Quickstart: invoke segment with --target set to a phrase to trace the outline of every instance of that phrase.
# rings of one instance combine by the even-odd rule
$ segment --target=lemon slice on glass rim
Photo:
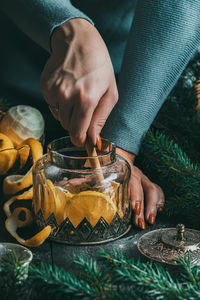
[[[88,218],[87,219],[93,227],[94,227],[102,216],[109,225],[114,217],[117,211],[116,205],[113,202],[110,197],[100,192],[92,191],[83,191],[71,198],[66,204],[64,213],[66,219],[68,216],[70,220],[74,226],[76,228],[84,218]]]

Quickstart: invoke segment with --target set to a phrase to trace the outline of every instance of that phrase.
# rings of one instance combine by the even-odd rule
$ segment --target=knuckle
[[[94,99],[93,95],[89,92],[83,91],[81,91],[79,95],[79,100],[80,104],[85,105],[88,107],[88,106],[92,106],[94,103]]]
[[[64,84],[61,84],[57,87],[57,91],[59,95],[64,96],[65,96],[66,88]]]
[[[154,184],[159,192],[161,197],[164,198],[164,193],[162,189],[159,185],[155,184]]]
[[[82,106],[91,106],[95,104],[95,95],[94,90],[90,87],[83,86],[82,84],[78,84],[76,85],[77,95],[77,103]]]
[[[157,185],[150,181],[149,180],[148,188],[150,192],[155,193],[159,193],[159,190]]]
[[[119,96],[118,91],[119,90],[115,89],[110,92],[110,96],[113,102],[113,104],[116,104],[118,101]]]
[[[74,134],[70,132],[71,139],[72,143],[76,145],[77,146],[82,146],[84,144],[85,140],[84,136],[78,133]]]
[[[71,125],[69,128],[69,131],[72,143],[73,143],[78,146],[83,145],[85,141],[85,137],[86,135],[82,132],[79,130],[76,129],[78,128],[73,128]]]

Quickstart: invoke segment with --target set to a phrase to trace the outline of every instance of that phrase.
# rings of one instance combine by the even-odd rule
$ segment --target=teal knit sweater
[[[200,45],[200,0],[140,0],[136,1],[126,0],[121,1],[115,0],[86,0],[82,1],[56,0],[7,0],[1,2],[0,7],[3,13],[0,23],[1,36],[4,41],[0,48],[1,69],[0,74],[1,85],[0,92],[4,94],[14,91],[24,91],[28,99],[45,106],[39,88],[39,77],[48,55],[51,35],[54,29],[64,22],[72,18],[84,18],[95,25],[102,35],[108,47],[115,71],[119,76],[118,88],[120,97],[118,102],[109,117],[102,131],[102,135],[126,150],[137,154],[144,136],[164,101],[176,82],[187,63]]]

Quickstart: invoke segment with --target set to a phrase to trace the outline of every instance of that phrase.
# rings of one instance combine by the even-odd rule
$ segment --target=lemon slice
[[[66,203],[65,210],[65,219],[67,216],[76,228],[86,216],[87,219],[93,227],[94,227],[102,216],[108,224],[110,224],[117,211],[116,207],[112,200],[109,197],[102,193],[94,191],[85,191],[81,192],[73,197]]]
[[[115,203],[118,210],[118,213],[121,218],[123,218],[124,214],[123,213],[123,193],[122,184],[118,183],[114,181],[111,181],[111,183],[112,189],[111,194],[110,196],[114,203]]]
[[[58,223],[59,224],[60,224],[64,221],[65,217],[64,216],[64,212],[66,204],[74,195],[70,193],[67,193],[63,191],[59,188],[55,186],[54,192],[55,198],[55,216]]]
[[[124,215],[123,210],[123,195],[122,184],[114,181],[110,181],[110,182],[106,184],[103,186],[94,186],[94,190],[104,192],[102,193],[106,195],[110,198],[117,208],[117,211],[119,215],[121,218],[122,219]]]
[[[50,216],[51,214],[55,212],[55,201],[54,186],[51,180],[47,179],[44,184],[40,184],[40,196],[41,200],[38,201],[41,201],[41,207],[44,219],[45,220],[47,220]]]

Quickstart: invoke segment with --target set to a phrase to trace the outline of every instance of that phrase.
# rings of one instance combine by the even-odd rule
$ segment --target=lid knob
[[[185,240],[184,236],[185,228],[184,224],[177,224],[176,229],[177,230],[176,239],[178,241],[184,241]]]

